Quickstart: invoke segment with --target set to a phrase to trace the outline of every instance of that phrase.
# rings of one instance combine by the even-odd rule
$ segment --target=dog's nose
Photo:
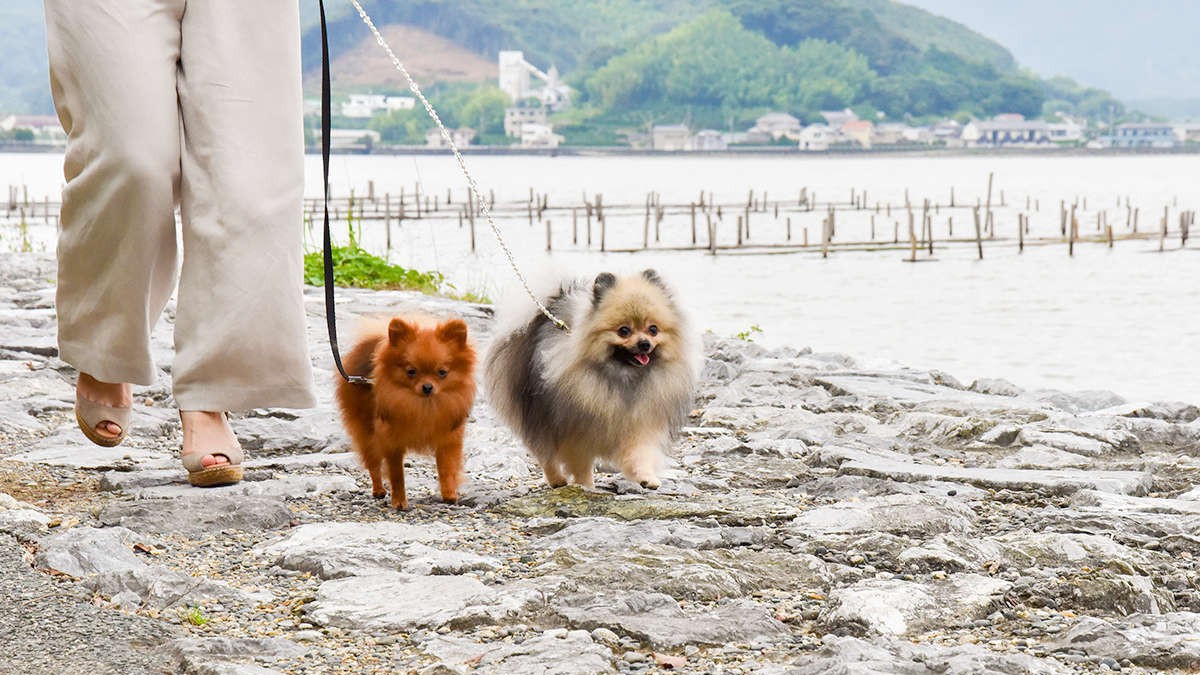
[[[641,339],[637,344],[638,351],[642,353],[647,353],[651,350],[652,346],[650,341],[646,339]]]
[[[433,384],[427,383],[422,384],[422,390],[425,395],[429,395],[433,393],[434,388]]]

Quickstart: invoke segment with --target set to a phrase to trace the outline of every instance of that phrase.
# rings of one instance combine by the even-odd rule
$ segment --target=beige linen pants
[[[257,407],[308,407],[314,404],[302,293],[303,140],[297,0],[45,0],[52,96],[67,135],[57,298],[60,358],[102,381],[151,385],[157,372],[150,353],[150,335],[179,277],[172,374],[175,399],[182,410],[240,410]],[[177,264],[175,206],[180,207],[183,263]]]

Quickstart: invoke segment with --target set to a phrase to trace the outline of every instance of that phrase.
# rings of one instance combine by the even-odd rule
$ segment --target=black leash
[[[318,0],[320,15],[322,51],[321,113],[324,213],[323,243],[324,283],[327,326],[333,360],[341,376],[349,383],[368,387],[372,384],[369,378],[347,374],[342,362],[337,337],[334,292],[334,272],[329,212],[329,173],[331,141],[331,120],[330,63],[326,16],[323,0]]]

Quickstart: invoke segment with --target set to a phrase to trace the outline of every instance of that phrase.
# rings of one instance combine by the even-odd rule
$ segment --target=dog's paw
[[[398,511],[409,511],[409,504],[407,499],[401,498],[403,499],[393,499],[391,502],[391,506]]]
[[[375,499],[382,499],[386,497],[388,493],[384,490],[376,492],[372,491],[372,497]]]
[[[639,483],[644,489],[657,490],[661,485],[661,481],[656,477],[648,477],[640,479]]]

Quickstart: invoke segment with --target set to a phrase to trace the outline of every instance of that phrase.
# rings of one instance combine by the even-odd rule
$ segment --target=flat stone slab
[[[119,525],[138,532],[153,534],[196,536],[227,530],[257,531],[278,529],[290,525],[293,515],[281,498],[211,494],[206,492],[173,499],[143,500],[113,503],[102,510],[98,518],[105,525]]]
[[[1136,615],[1114,620],[1092,617],[1084,617],[1051,644],[1055,651],[1080,651],[1092,657],[1109,657],[1117,660],[1128,659],[1141,667],[1190,671],[1200,669],[1200,613],[1177,612],[1157,615]]]
[[[881,531],[901,535],[926,535],[948,532],[964,532],[971,529],[976,516],[970,508],[950,498],[941,498],[928,495],[898,494],[847,501],[806,510],[790,523],[789,528],[799,534],[831,534],[877,532]]]
[[[1013,584],[997,579],[974,574],[953,575],[942,583],[923,584],[896,579],[867,579],[834,591],[830,594],[831,608],[822,619],[830,626],[857,626],[869,633],[898,636],[914,635],[925,631],[959,626],[987,615],[1002,595]]]
[[[766,540],[769,530],[764,527],[743,527],[701,526],[687,522],[652,520],[643,520],[628,522],[604,518],[578,518],[553,533],[540,538],[533,543],[537,548],[548,549],[566,548],[571,549],[619,549],[626,550],[645,545],[662,546],[690,549],[707,549],[760,544]]]
[[[1146,494],[1153,483],[1153,475],[1138,471],[1113,471],[1033,470],[990,468],[970,468],[948,464],[942,465],[925,464],[909,460],[896,453],[890,456],[845,448],[822,448],[817,453],[822,464],[837,467],[841,473],[871,476],[909,482],[936,480],[957,481],[981,487],[1017,490],[1042,490],[1056,494],[1067,494],[1083,490],[1093,490],[1121,494]]]
[[[671,649],[688,645],[722,645],[735,642],[770,642],[790,637],[790,630],[759,605],[745,601],[722,603],[710,608],[683,610],[674,598],[664,594],[635,591],[597,595],[580,594],[563,598],[553,603],[553,609],[574,627],[588,630],[606,628],[641,641],[655,648]]]
[[[94,528],[90,527],[78,527],[44,538],[40,543],[41,548],[34,562],[39,568],[55,570],[76,577],[83,577],[97,573],[114,572],[144,568],[148,564],[134,552],[133,546],[137,543],[146,542],[146,537],[123,527]]]
[[[510,596],[473,578],[462,576],[425,576],[391,572],[335,579],[321,583],[316,598],[305,610],[309,619],[320,625],[367,631],[409,631],[422,628],[434,629],[444,625],[476,625],[495,622],[515,616],[526,603],[527,599]]]
[[[309,474],[285,474],[278,477],[264,480],[244,480],[235,484],[204,489],[205,494],[221,496],[247,496],[289,498],[311,497],[330,492],[346,492],[360,489],[353,477],[343,475]],[[133,493],[140,499],[165,499],[194,497],[197,489],[185,482],[136,489]]]
[[[452,529],[437,523],[419,526],[388,522],[374,523],[328,523],[303,525],[291,531],[282,539],[256,549],[260,554],[274,558],[275,564],[282,568],[311,573],[325,579],[366,575],[388,571],[397,571],[421,575],[450,575],[498,568],[501,562],[494,558],[461,551],[450,551],[428,546],[421,542],[441,542],[455,537]]]
[[[977,675],[983,673],[994,675],[1065,675],[1074,671],[1058,661],[1017,653],[999,653],[978,645],[964,645],[948,646],[932,644],[915,644],[907,641],[878,637],[864,639],[826,635],[822,648],[812,655],[803,657],[781,672],[803,675],[825,675],[836,673],[871,675],[899,674],[910,675]]]
[[[468,669],[474,673],[501,675],[588,675],[615,672],[612,650],[595,642],[587,631],[579,630],[569,631],[560,629],[547,631],[540,636],[515,644],[502,642],[482,643],[460,638],[438,636],[422,645],[422,650],[451,667]]]

